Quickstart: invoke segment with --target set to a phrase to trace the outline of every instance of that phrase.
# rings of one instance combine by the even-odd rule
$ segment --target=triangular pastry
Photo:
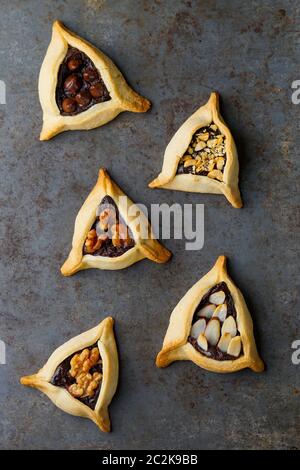
[[[197,365],[209,371],[224,373],[234,372],[244,368],[250,368],[257,373],[263,371],[264,365],[257,352],[253,331],[253,325],[251,317],[242,294],[227,274],[225,256],[220,256],[214,267],[189,290],[176,306],[171,315],[168,329],[164,340],[162,349],[157,356],[156,363],[157,367],[165,367],[177,360],[191,360]]]
[[[94,268],[112,270],[125,268],[144,258],[148,258],[158,263],[166,263],[172,254],[156,240],[152,231],[148,220],[139,207],[131,201],[117,185],[113,182],[105,169],[100,169],[98,181],[81,208],[76,218],[71,252],[61,269],[62,275],[69,276],[80,270]]]
[[[57,407],[70,414],[91,419],[103,432],[110,432],[110,423],[108,407],[116,391],[118,380],[118,356],[113,329],[113,319],[108,316],[97,326],[71,339],[54,351],[44,366],[35,375],[25,376],[20,379],[21,384],[35,388],[45,393],[48,397]]]
[[[243,206],[238,186],[239,163],[236,147],[230,131],[221,117],[219,110],[219,93],[213,92],[205,105],[201,107],[182,124],[169,143],[165,151],[162,172],[148,186],[152,188],[160,188],[177,190],[189,192],[223,194],[234,207],[239,208]]]
[[[150,108],[150,102],[133,91],[111,59],[92,45],[69,30],[60,21],[55,21],[53,25],[52,38],[42,65],[39,78],[39,95],[43,113],[43,126],[40,137],[41,140],[48,140],[59,133],[68,130],[86,130],[101,126],[113,119],[122,111],[145,112]]]

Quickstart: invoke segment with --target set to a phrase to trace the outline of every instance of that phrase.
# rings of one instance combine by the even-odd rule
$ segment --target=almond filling
[[[201,300],[195,312],[190,333],[188,340],[198,352],[212,359],[221,361],[228,360],[234,360],[241,356],[243,352],[241,337],[237,325],[237,315],[232,296],[226,283],[221,282],[208,291]]]

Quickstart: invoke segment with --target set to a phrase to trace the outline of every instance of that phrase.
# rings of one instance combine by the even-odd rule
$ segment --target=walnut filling
[[[236,312],[232,296],[226,283],[221,282],[208,291],[202,298],[194,316],[190,333],[188,340],[198,352],[212,359],[223,361],[237,359],[242,353],[242,343],[240,333],[238,330],[236,320]]]
[[[90,373],[91,369],[100,361],[100,356],[98,347],[95,347],[91,350],[85,349],[80,353],[75,354],[72,358],[70,362],[71,367],[69,371],[70,376],[76,380],[76,383],[69,386],[68,390],[71,395],[77,398],[92,397],[99,386],[102,379],[102,375],[100,372],[96,372]]]
[[[134,241],[126,224],[122,219],[116,205],[111,197],[105,196],[100,203],[96,212],[96,220],[88,233],[84,244],[83,251],[84,254],[90,254],[96,256],[100,256],[115,257],[120,256],[134,246]]]
[[[196,175],[208,176],[208,177],[219,181],[223,181],[223,173],[226,163],[225,136],[221,134],[219,129],[213,122],[211,125],[200,128],[194,134],[185,155],[181,157],[178,165],[177,174],[181,174],[188,173]]]
[[[88,109],[94,105],[111,99],[108,91],[103,81],[99,72],[96,68],[94,64],[87,55],[75,48],[69,47],[66,55],[59,69],[56,92],[56,101],[62,115],[68,116],[72,115],[76,115]]]
[[[56,386],[63,387],[75,398],[81,401],[94,410],[99,395],[101,382],[102,382],[102,361],[99,350],[97,345],[94,345],[79,351],[68,357],[58,366],[51,380],[51,383]]]

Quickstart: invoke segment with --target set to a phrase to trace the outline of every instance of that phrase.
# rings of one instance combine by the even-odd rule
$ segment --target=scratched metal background
[[[300,448],[300,368],[291,363],[291,342],[300,338],[299,319],[299,126],[299,108],[291,102],[291,83],[299,78],[299,2],[285,0],[243,1],[233,0],[137,0],[46,0],[1,0],[0,31],[0,78],[7,84],[7,105],[0,105],[1,219],[1,338],[7,344],[7,365],[0,367],[0,447],[12,449],[97,449]],[[165,242],[175,255],[168,265],[158,265],[146,260],[124,271],[109,272],[89,270],[66,279],[60,275],[59,268],[69,252],[75,215],[94,183],[100,165],[107,167],[115,179],[134,200],[145,203],[205,203],[205,246],[200,252],[186,252],[181,240]],[[154,103],[151,112],[143,115],[124,113],[108,125],[89,132],[68,132],[42,144],[38,139],[42,116],[36,89],[39,69],[50,39],[52,20],[62,19],[69,27],[98,46],[114,60],[134,87]],[[207,271],[221,252],[229,256],[231,274],[244,293],[253,316],[259,348],[268,370],[260,375],[247,371],[225,376],[208,373],[189,362],[175,363],[163,371],[153,365],[168,324],[170,312],[189,287]],[[37,371],[53,350],[67,339],[91,327],[108,314],[115,318],[121,368],[119,388],[110,408],[113,432],[107,435],[99,432],[91,422],[65,414],[52,405],[42,393],[18,385],[19,376]],[[165,146],[177,128],[216,89],[221,93],[223,113],[236,139],[241,165],[241,186],[245,207],[241,210],[232,209],[223,196],[188,194],[147,189],[147,184],[160,170]]]

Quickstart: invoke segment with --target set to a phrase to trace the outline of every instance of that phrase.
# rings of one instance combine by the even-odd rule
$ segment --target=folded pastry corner
[[[59,133],[69,130],[87,130],[101,126],[114,119],[121,111],[146,112],[151,105],[149,101],[138,94],[128,85],[123,76],[111,59],[98,49],[66,28],[60,21],[53,22],[52,37],[41,68],[39,78],[39,97],[43,112],[43,125],[39,140],[48,140]]]
[[[157,367],[165,367],[176,360],[191,360],[197,365],[207,370],[222,373],[234,372],[245,368],[249,368],[256,372],[263,372],[264,364],[257,352],[254,336],[252,319],[242,294],[228,275],[226,267],[226,256],[220,256],[214,267],[189,290],[176,306],[171,315],[168,329],[164,340],[162,349],[157,356],[156,361]]]
[[[242,208],[242,202],[238,185],[239,166],[237,150],[231,133],[220,114],[219,109],[219,96],[218,92],[212,92],[207,103],[199,108],[193,115],[189,117],[177,131],[166,148],[164,158],[162,170],[158,177],[149,184],[149,188],[157,188],[170,189],[190,192],[223,194],[234,208]]]
[[[108,407],[116,391],[118,380],[118,356],[113,329],[114,320],[108,316],[97,326],[69,340],[53,352],[44,366],[34,375],[21,377],[20,384],[39,389],[59,408],[72,415],[79,416],[91,419],[103,432],[110,432],[110,422]]]
[[[140,208],[129,199],[110,177],[107,171],[101,167],[97,182],[81,208],[76,218],[71,252],[61,268],[63,276],[70,276],[80,270],[91,268],[113,270],[125,268],[145,258],[149,259],[158,263],[166,263],[172,254],[156,240],[148,220]]]

